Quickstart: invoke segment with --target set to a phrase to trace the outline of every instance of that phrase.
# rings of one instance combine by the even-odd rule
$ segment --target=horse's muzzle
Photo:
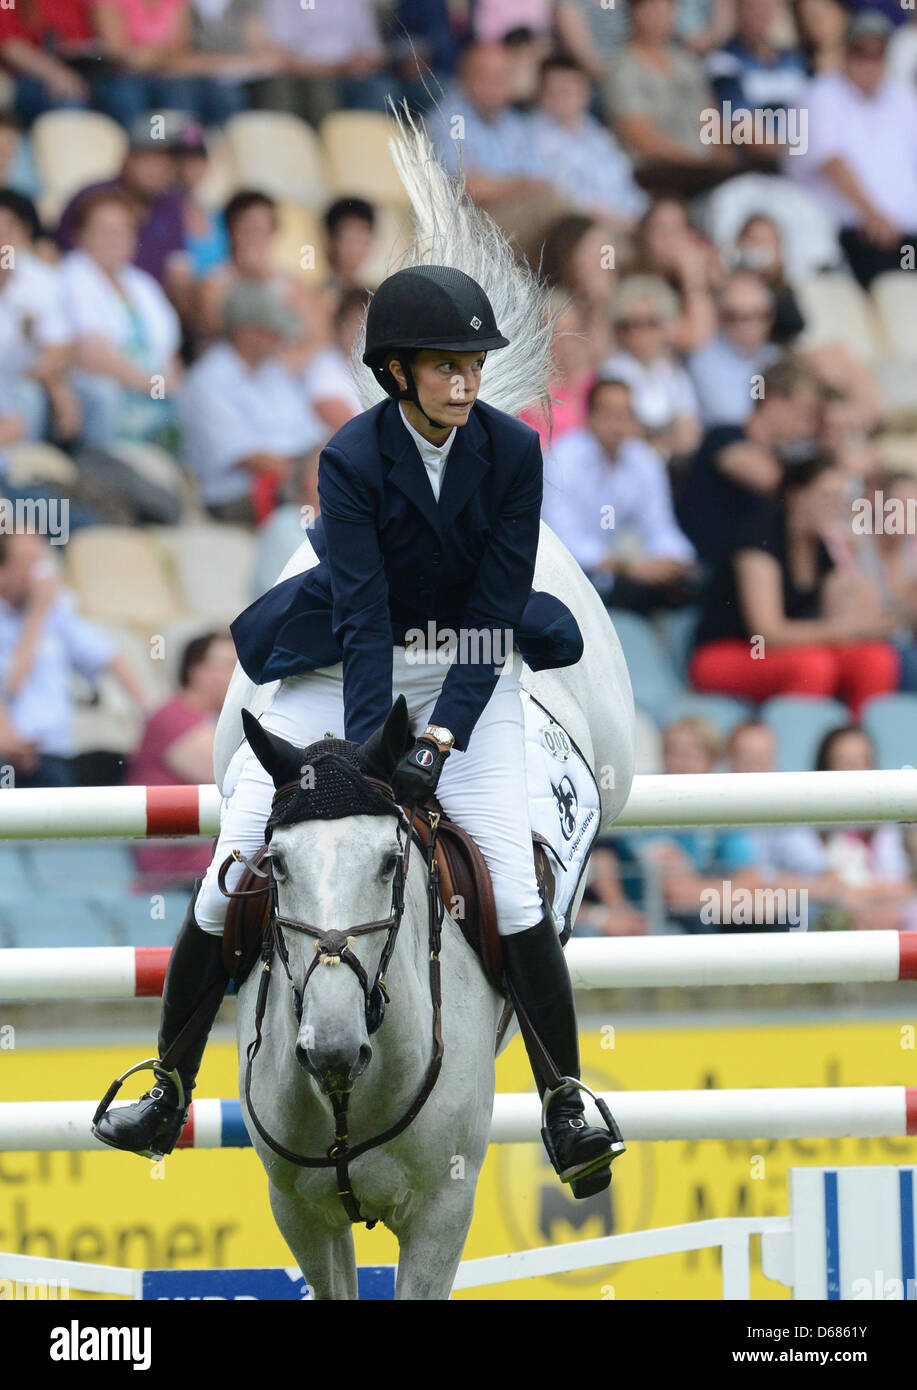
[[[373,1055],[371,1046],[368,1042],[361,1045],[355,1060],[350,1052],[346,1053],[314,1047],[310,1049],[297,1043],[295,1051],[298,1062],[312,1076],[317,1080],[321,1089],[326,1095],[347,1093],[351,1090],[356,1079],[366,1070]]]

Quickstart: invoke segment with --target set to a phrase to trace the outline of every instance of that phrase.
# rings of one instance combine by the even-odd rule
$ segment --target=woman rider
[[[443,809],[476,840],[491,872],[507,980],[562,1076],[579,1078],[578,1040],[572,988],[553,916],[542,901],[534,869],[525,783],[523,711],[514,645],[534,669],[572,664],[583,652],[578,626],[564,603],[531,589],[539,535],[543,464],[537,431],[478,398],[485,352],[508,346],[481,285],[453,266],[416,265],[397,272],[382,283],[368,306],[364,360],[389,396],[342,427],[323,449],[319,467],[320,516],[312,536],[320,564],[273,587],[231,626],[241,664],[255,682],[282,681],[261,725],[301,747],[341,728],[346,739],[363,743],[385,722],[395,694],[405,694],[413,728],[423,732],[396,767],[390,783],[399,804],[421,805],[436,792]],[[213,861],[179,933],[164,986],[159,1056],[172,1044],[221,972],[220,941],[227,905],[215,876],[234,847],[249,855],[261,845],[275,787],[245,742],[227,772],[221,831]],[[548,1152],[560,1177],[581,1198],[607,1187],[615,1151],[610,1133],[586,1125],[580,1092],[572,1086],[555,1090],[547,1105]],[[153,1088],[135,1105],[108,1111],[94,1128],[98,1137],[113,1146],[147,1154],[171,1152],[187,1116],[164,1069]],[[187,1098],[194,1084],[215,1009],[188,1029],[194,1036],[177,1065]],[[439,634],[428,660],[417,660],[416,633]],[[529,1055],[540,1093],[546,1090],[535,1056]],[[242,868],[235,864],[226,879],[231,890]],[[442,646],[449,633],[455,638],[444,663]]]

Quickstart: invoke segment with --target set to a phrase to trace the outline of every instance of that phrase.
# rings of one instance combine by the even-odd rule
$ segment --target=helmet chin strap
[[[453,425],[438,421],[429,416],[420,403],[419,396],[410,363],[404,360],[402,367],[407,383],[407,387],[399,392],[398,399],[408,401],[416,405],[418,409],[431,425],[440,430],[444,429],[451,430]]]

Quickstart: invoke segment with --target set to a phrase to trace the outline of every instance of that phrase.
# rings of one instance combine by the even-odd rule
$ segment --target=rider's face
[[[425,348],[416,354],[411,365],[420,403],[425,413],[448,429],[455,425],[465,425],[480,388],[481,373],[486,354],[481,352],[451,352]],[[400,361],[395,358],[389,367],[400,385],[405,386],[406,381]]]

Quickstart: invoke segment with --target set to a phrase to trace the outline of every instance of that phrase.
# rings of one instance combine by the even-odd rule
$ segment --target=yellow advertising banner
[[[293,1262],[270,1216],[265,1173],[252,1151],[178,1152],[160,1165],[117,1153],[0,1154],[0,1250],[140,1268],[276,1265]],[[483,1170],[465,1256],[469,1258],[715,1217],[786,1213],[786,1170],[794,1165],[917,1163],[917,1139],[632,1143],[616,1163],[611,1190],[577,1203],[555,1177],[539,1144],[492,1146]],[[628,1090],[916,1084],[912,1024],[890,1020],[855,1024],[603,1030],[582,1035],[583,1077],[598,1090]],[[715,1299],[721,1296],[718,1250],[706,1250],[467,1291],[456,1298],[543,1299]],[[4,1100],[60,1100],[100,1093],[129,1060],[123,1048],[62,1051],[0,1050],[0,1097]],[[233,1046],[214,1043],[206,1055],[198,1093],[203,1096],[236,1096],[236,1060]],[[531,1074],[518,1038],[498,1061],[498,1088],[504,1092],[531,1089]],[[396,1261],[395,1238],[381,1227],[356,1233],[358,1260],[365,1265]],[[753,1241],[753,1298],[787,1298],[789,1291],[762,1277]]]

